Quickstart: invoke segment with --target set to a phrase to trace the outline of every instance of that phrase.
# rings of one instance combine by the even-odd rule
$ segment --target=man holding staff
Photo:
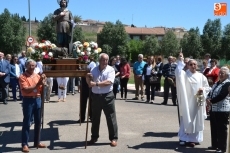
[[[26,70],[19,78],[19,81],[23,98],[23,104],[22,102],[23,112],[23,116],[22,137],[22,152],[29,152],[28,144],[30,127],[31,117],[34,116],[35,125],[34,130],[34,147],[41,148],[46,148],[46,145],[40,143],[40,135],[41,115],[41,97],[42,85],[44,85],[45,80],[45,76],[44,74],[40,75],[35,73],[34,70],[36,66],[36,62],[34,60],[30,59],[25,62]]]
[[[92,118],[91,139],[89,142],[90,145],[96,143],[99,137],[99,131],[101,112],[103,110],[106,117],[106,119],[108,127],[109,134],[109,138],[111,142],[110,145],[113,147],[117,146],[118,132],[118,131],[115,108],[115,102],[114,104],[115,98],[113,92],[113,85],[115,77],[115,73],[113,68],[112,67],[108,65],[109,57],[107,54],[103,53],[99,55],[99,65],[92,69],[90,73],[88,73],[86,78],[88,83],[89,87],[92,87],[92,96],[91,94],[92,102]]]

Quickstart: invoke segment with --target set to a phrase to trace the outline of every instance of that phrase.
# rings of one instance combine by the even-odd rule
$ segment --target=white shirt
[[[146,70],[146,75],[151,75],[152,69],[152,65],[148,65],[147,69]]]
[[[42,61],[38,61],[40,62],[37,62],[37,66],[39,69],[39,73],[43,73],[43,65]]]
[[[18,64],[15,64],[15,73],[18,78],[20,75],[20,68]]]
[[[115,73],[114,68],[108,65],[107,65],[105,69],[101,71],[99,70],[99,66],[96,67],[91,70],[91,74],[93,75],[93,81],[96,82],[101,82],[107,80],[111,81],[112,83],[109,85],[102,87],[96,86],[92,87],[92,92],[96,94],[101,94],[108,93],[113,90],[113,85],[115,77]]]
[[[93,61],[91,61],[89,65],[86,67],[90,70],[92,70],[95,66],[96,68],[96,63]]]
[[[39,74],[40,72],[40,68],[36,67],[34,70],[34,73]]]

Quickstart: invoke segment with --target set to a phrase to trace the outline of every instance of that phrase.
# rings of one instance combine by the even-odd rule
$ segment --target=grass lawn
[[[130,84],[134,84],[134,76],[132,68],[131,70],[131,74],[129,80],[128,84],[129,83]],[[161,80],[161,86],[163,86],[164,82],[164,77],[162,77]]]

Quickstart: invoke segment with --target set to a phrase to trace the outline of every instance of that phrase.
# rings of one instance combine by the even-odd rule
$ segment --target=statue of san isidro
[[[67,8],[69,1],[70,0],[57,0],[57,1],[60,6],[60,8],[54,11],[53,18],[56,22],[56,26],[57,40],[58,44],[56,45],[60,48],[66,48],[65,52],[66,51],[67,52],[71,38],[71,35],[73,23],[73,18],[72,14]],[[64,54],[63,56],[65,56]]]

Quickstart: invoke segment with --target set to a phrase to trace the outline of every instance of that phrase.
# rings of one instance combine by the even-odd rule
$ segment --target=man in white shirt
[[[109,57],[107,54],[103,53],[99,55],[99,66],[98,66],[91,70],[91,72],[87,74],[87,82],[90,88],[91,86],[92,88],[92,118],[92,124],[91,133],[92,131],[91,139],[89,142],[90,145],[96,143],[99,137],[99,128],[100,124],[101,112],[103,110],[106,117],[108,127],[109,135],[109,140],[111,141],[110,146],[114,147],[117,146],[118,132],[117,122],[116,118],[115,103],[114,104],[115,98],[113,92],[113,85],[115,77],[115,73],[114,68],[108,65]]]

